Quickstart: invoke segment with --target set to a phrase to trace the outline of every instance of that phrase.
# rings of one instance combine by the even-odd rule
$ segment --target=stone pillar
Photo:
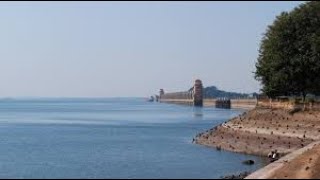
[[[161,98],[164,94],[164,90],[162,89],[160,89],[159,93],[159,97],[161,100]]]
[[[196,81],[195,79],[195,83],[193,89],[193,105],[196,106],[203,106],[203,88],[201,80],[197,79]]]

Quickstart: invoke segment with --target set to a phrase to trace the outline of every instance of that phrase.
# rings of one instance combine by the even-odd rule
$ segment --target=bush
[[[315,101],[316,100],[312,97],[307,97],[305,101],[305,103],[314,103]]]

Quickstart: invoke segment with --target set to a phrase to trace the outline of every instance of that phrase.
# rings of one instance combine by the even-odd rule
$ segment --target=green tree
[[[263,86],[262,91],[270,97],[273,97],[281,95],[302,95],[304,99],[307,93],[319,94],[320,90],[320,2],[315,1],[302,4],[290,12],[283,12],[278,16],[276,18],[272,25],[268,26],[267,30],[261,42],[258,60],[256,64],[255,78],[262,83]]]

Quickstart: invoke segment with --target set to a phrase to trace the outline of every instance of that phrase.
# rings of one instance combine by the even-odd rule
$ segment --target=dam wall
[[[197,79],[198,80],[195,80],[193,88],[189,91],[177,92],[169,93],[165,93],[163,89],[160,90],[159,102],[161,102],[177,104],[190,105],[203,107],[203,88],[201,80]]]
[[[297,100],[298,98],[282,96],[272,99],[262,95],[258,95],[258,97],[244,98],[238,97],[240,98],[227,99],[229,98],[209,98],[204,95],[203,90],[203,86],[201,80],[197,79],[194,83],[193,87],[188,91],[165,93],[163,89],[160,89],[159,102],[168,103],[187,105],[195,106],[216,107],[216,108],[253,109],[257,107],[261,108],[274,109],[278,109],[291,110],[295,109],[312,110],[320,111],[320,96],[315,96],[312,101],[302,103],[301,100]]]
[[[241,98],[237,99],[219,98],[208,98],[203,95],[203,86],[201,80],[197,79],[194,83],[193,88],[190,89],[190,91],[174,92],[169,93],[165,93],[163,89],[160,89],[159,98],[159,102],[164,103],[168,103],[185,105],[198,106],[202,107],[203,106],[207,107],[226,108],[235,108],[248,109],[252,109],[256,107],[257,102],[256,98],[249,98],[245,99]]]

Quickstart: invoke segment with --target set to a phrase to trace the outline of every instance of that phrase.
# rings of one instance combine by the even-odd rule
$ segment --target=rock
[[[292,115],[302,110],[301,108],[297,107],[294,108],[290,110],[289,109],[289,114]]]
[[[228,175],[220,178],[223,179],[243,179],[249,175],[251,173],[247,172],[242,172],[244,173],[241,173],[237,175]]]
[[[253,165],[255,162],[252,160],[247,160],[242,162],[244,163],[242,164],[249,165]]]

